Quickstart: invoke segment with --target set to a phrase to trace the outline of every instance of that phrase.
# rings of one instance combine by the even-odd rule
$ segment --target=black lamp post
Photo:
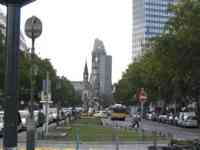
[[[19,69],[18,71],[19,65],[19,50],[20,28],[20,17],[21,7],[35,0],[0,0],[0,4],[6,5],[7,7],[7,15],[6,36],[6,51],[7,55],[5,79],[5,103],[4,112],[5,110],[4,117],[4,133],[3,138],[4,136],[3,146],[5,150],[16,150],[17,148],[17,122],[18,100],[18,79]]]

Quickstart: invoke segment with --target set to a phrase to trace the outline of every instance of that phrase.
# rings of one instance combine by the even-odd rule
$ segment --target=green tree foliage
[[[196,112],[200,117],[200,106],[199,102],[200,90],[200,81],[199,83],[200,72],[199,68],[200,64],[200,22],[197,20],[200,20],[200,0],[182,0],[176,5],[170,6],[169,9],[174,15],[168,22],[163,33],[159,36],[153,39],[151,39],[150,43],[151,47],[143,51],[145,51],[144,55],[139,58],[137,62],[130,64],[128,68],[123,75],[121,80],[116,84],[115,100],[122,101],[129,101],[130,99],[134,99],[134,95],[138,88],[144,87],[148,95],[149,101],[152,102],[160,99],[164,101],[166,105],[175,101],[179,104],[180,107],[187,104],[189,100],[195,99],[197,103],[197,108]]]
[[[81,99],[76,93],[73,87],[73,86],[67,78],[63,77],[59,78],[57,78],[56,88],[54,92],[54,95],[57,103],[59,103],[63,106],[77,106],[81,104]]]
[[[53,100],[55,104],[59,101],[59,95],[61,98],[63,106],[64,105],[79,105],[80,103],[80,99],[75,93],[75,91],[69,80],[68,80],[64,77],[61,78],[57,76],[56,71],[51,63],[49,59],[43,59],[36,55],[34,57],[34,78],[33,76],[34,82],[34,99],[37,104],[41,100],[40,95],[40,94],[42,90],[42,81],[46,79],[46,75],[48,71],[49,73],[51,84],[52,100]],[[22,50],[24,51],[20,51],[20,55],[19,76],[19,100],[25,102],[25,106],[26,106],[30,99],[30,68],[32,64],[31,65],[30,58],[30,52],[27,50]],[[5,40],[5,39],[4,35],[0,32],[0,92],[2,93],[4,89],[4,81],[6,61]],[[56,89],[58,79],[60,79],[62,85],[63,85],[62,89],[58,92],[58,89]]]

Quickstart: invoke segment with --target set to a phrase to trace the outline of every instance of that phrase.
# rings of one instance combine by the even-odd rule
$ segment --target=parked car
[[[49,111],[50,112],[52,116],[51,115],[52,119],[52,122],[55,122],[57,120],[58,116],[57,112],[57,108],[50,108]]]
[[[147,113],[146,116],[147,121],[148,120],[152,120],[153,114],[151,113]]]
[[[159,117],[158,114],[157,115],[154,111],[152,114],[151,120],[154,121],[158,121],[159,120],[158,117]]]
[[[54,121],[53,112],[49,111],[48,114],[48,122],[49,124],[53,122]]]
[[[3,133],[4,123],[4,111],[0,111],[0,135],[4,134]],[[20,114],[18,111],[17,116],[17,130],[21,130],[22,128],[22,123]]]
[[[100,111],[96,113],[95,112],[94,117],[105,118],[108,116],[106,111]]]
[[[198,127],[198,121],[196,116],[190,116],[186,118],[182,123],[183,126],[186,127]]]
[[[21,116],[22,128],[26,129],[27,127],[27,119],[29,115],[29,111],[27,110],[19,110],[20,116]]]
[[[172,114],[168,114],[170,115],[167,115],[166,123],[169,124],[173,124],[174,119],[174,115]]]
[[[188,117],[193,116],[191,117],[196,116],[194,112],[181,112],[180,111],[179,116],[177,123],[178,126],[184,126],[184,123]]]
[[[167,115],[159,115],[158,120],[159,118],[159,122],[166,123],[167,121]]]
[[[176,125],[177,127],[178,123],[178,119],[179,119],[177,115],[175,115],[173,119],[173,125]]]
[[[72,108],[63,108],[62,110],[66,117],[67,116],[72,115]]]
[[[39,111],[38,110],[34,110],[33,115],[34,113],[34,119],[36,127],[37,126],[39,125],[38,119],[38,115]]]

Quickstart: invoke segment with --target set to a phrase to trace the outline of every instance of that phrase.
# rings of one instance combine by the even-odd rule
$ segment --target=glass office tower
[[[162,32],[167,21],[172,15],[172,14],[168,12],[168,8],[169,4],[174,4],[176,0],[133,0],[133,42],[132,47],[133,45],[132,53],[133,59],[134,61],[137,57],[142,55],[142,49],[146,44],[149,38],[154,37],[158,35]]]

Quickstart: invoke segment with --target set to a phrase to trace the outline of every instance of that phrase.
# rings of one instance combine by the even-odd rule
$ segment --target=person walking
[[[137,116],[133,118],[132,123],[132,128],[139,128],[140,126],[139,122],[139,118]]]
[[[44,113],[40,110],[39,109],[38,118],[38,125],[43,127],[42,128],[42,129],[40,133],[40,137],[43,138],[44,136],[44,127],[43,126],[45,122],[45,117]]]

